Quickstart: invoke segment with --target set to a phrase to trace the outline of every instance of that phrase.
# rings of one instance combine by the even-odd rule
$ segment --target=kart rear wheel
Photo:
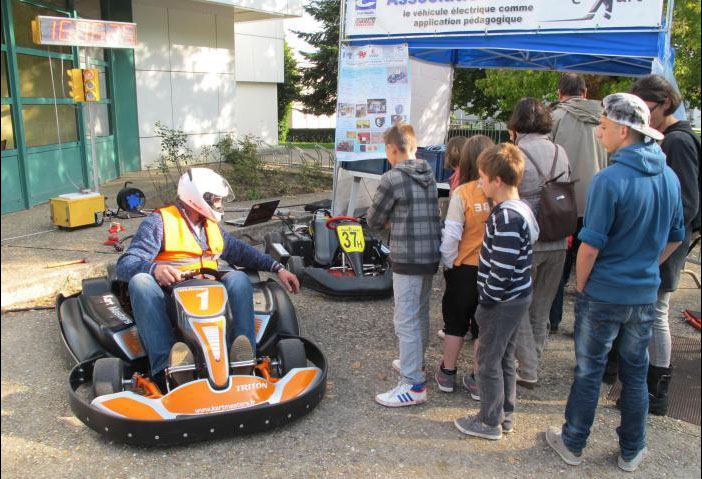
[[[282,244],[282,235],[278,232],[270,232],[265,234],[263,238],[264,246],[264,250],[266,254],[271,254],[271,248],[272,244],[277,243]]]
[[[304,344],[298,338],[289,338],[280,340],[277,345],[279,365],[278,367],[280,377],[284,376],[293,369],[298,368],[303,368],[307,366],[307,359]]]
[[[118,392],[123,390],[124,367],[124,363],[120,358],[100,358],[95,363],[93,371],[93,392],[95,397]]]

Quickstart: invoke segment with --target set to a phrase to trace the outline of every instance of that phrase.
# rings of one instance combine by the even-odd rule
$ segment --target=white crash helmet
[[[233,192],[227,180],[210,169],[206,168],[189,168],[179,179],[177,191],[177,195],[181,202],[192,208],[203,216],[215,222],[219,223],[222,218],[222,211],[213,207],[214,197],[221,197],[223,201],[228,200],[229,201],[233,200]]]

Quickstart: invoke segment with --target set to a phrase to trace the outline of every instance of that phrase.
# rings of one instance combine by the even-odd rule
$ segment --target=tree
[[[319,115],[332,115],[336,109],[337,95],[338,49],[340,17],[340,0],[313,0],[304,6],[304,10],[324,26],[321,31],[310,33],[295,31],[296,35],[316,49],[312,52],[301,52],[304,58],[310,63],[309,67],[302,68],[302,84],[304,88],[301,98],[304,112]]]
[[[278,135],[279,141],[286,141],[292,107],[293,102],[299,100],[301,93],[301,76],[292,50],[285,41],[284,44],[284,82],[277,85],[278,117]]]
[[[672,30],[672,43],[676,50],[675,76],[684,99],[692,107],[701,107],[701,86],[702,82],[701,73],[701,0],[676,0],[674,7]]]

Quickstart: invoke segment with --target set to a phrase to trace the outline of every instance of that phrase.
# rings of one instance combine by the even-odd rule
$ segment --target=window
[[[17,62],[19,74],[20,97],[45,98],[69,98],[68,76],[66,70],[73,68],[73,62],[66,60],[30,55],[17,54]]]
[[[33,147],[61,143],[74,142],[78,140],[75,107],[74,105],[60,105],[24,105],[22,108],[22,119],[24,127],[26,143],[27,147]]]
[[[2,68],[1,91],[2,98],[6,98],[10,96],[9,94],[8,73],[6,59],[6,53],[2,52],[1,56]]]
[[[15,149],[15,145],[13,128],[12,117],[12,110],[10,105],[1,105],[1,128],[2,150],[11,150]]]
[[[71,54],[71,48],[67,47],[48,46],[38,45],[34,43],[32,37],[31,22],[37,15],[56,16],[66,16],[65,14],[57,11],[38,7],[34,5],[14,0],[13,5],[13,23],[14,27],[15,43],[17,47],[31,48],[45,50],[48,48],[50,51]],[[54,3],[61,8],[65,8],[65,2],[59,1],[54,1]]]

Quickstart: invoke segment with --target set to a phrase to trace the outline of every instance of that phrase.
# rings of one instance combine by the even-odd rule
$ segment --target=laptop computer
[[[275,200],[266,202],[254,204],[250,209],[246,217],[243,217],[232,220],[225,220],[225,223],[234,226],[248,226],[265,222],[271,219],[275,213],[280,200]]]

